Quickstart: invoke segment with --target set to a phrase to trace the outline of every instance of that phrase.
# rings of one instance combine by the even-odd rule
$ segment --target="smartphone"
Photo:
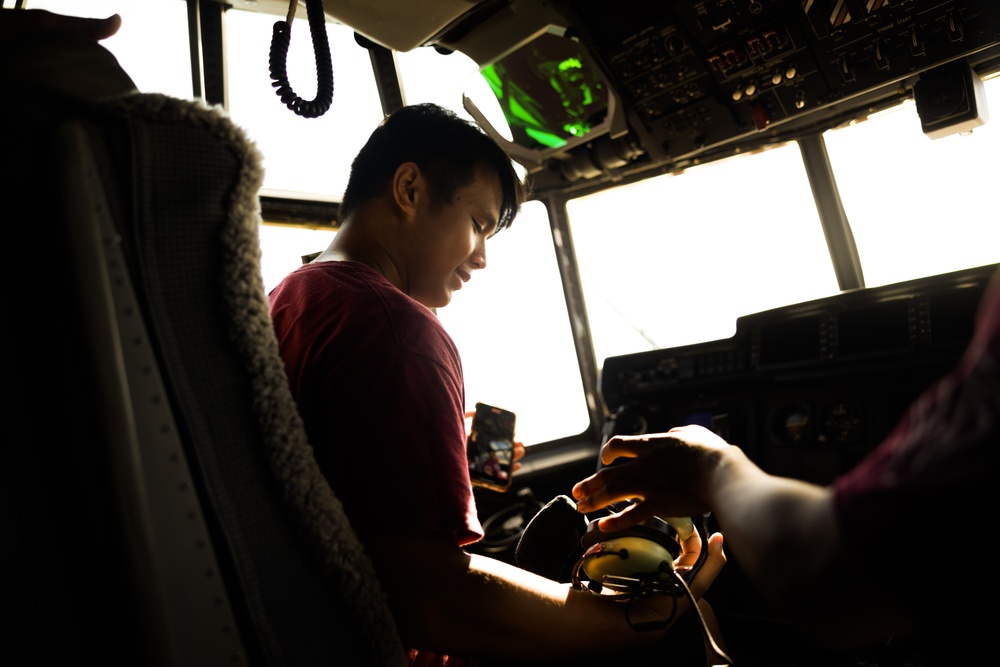
[[[499,491],[505,491],[510,487],[512,475],[515,416],[513,412],[478,402],[467,439],[467,451],[470,477],[473,484],[479,486]]]

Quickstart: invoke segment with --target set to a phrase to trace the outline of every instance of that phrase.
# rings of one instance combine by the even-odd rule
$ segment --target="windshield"
[[[680,175],[659,177],[568,202],[568,210],[598,362],[613,356],[732,337],[738,316],[839,293],[839,289],[797,143],[695,167]],[[992,162],[1000,149],[1000,129],[988,123],[966,135],[954,135],[933,140],[923,135],[914,104],[908,103],[868,120],[823,134],[840,192],[857,243],[866,285],[871,287],[1000,261],[1000,236]],[[986,80],[987,103],[1000,108],[1000,80]]]
[[[873,287],[1000,261],[1000,214],[997,209],[996,161],[1000,151],[1000,124],[994,119],[968,133],[932,140],[922,134],[915,104],[910,102],[867,121],[824,134],[842,198],[857,243],[867,286]],[[1000,114],[1000,77],[984,81],[987,107]]]
[[[768,151],[697,167],[677,176],[663,176],[572,201],[567,205],[598,362],[606,357],[730,337],[734,332],[737,315],[836,293],[837,284],[797,145],[788,145]]]

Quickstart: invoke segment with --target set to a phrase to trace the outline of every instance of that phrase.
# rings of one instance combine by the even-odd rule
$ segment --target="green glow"
[[[577,69],[581,69],[582,65],[581,61],[577,58],[569,58],[564,60],[558,64],[558,68],[561,72],[571,68]]]
[[[527,127],[525,133],[540,144],[550,148],[558,148],[564,146],[567,142],[558,136],[549,132],[535,128]]]
[[[521,104],[519,100],[512,98],[509,103],[509,114],[507,114],[508,122],[512,120],[519,120],[523,121],[529,125],[536,126],[540,125],[539,121],[523,106]]]
[[[553,35],[546,35],[480,71],[494,93],[512,133],[514,142],[530,148],[561,148],[574,138],[583,138],[591,132],[595,123],[604,123],[607,106],[607,97],[600,75],[581,53],[579,45]]]
[[[494,65],[490,65],[482,69],[481,73],[493,92],[497,99],[502,99],[503,95],[503,83],[499,74]]]

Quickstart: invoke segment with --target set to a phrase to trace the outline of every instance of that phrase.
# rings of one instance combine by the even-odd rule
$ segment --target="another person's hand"
[[[709,510],[703,499],[704,480],[721,458],[721,453],[732,446],[708,429],[693,425],[671,429],[668,433],[636,436],[615,436],[602,447],[602,462],[607,466],[620,457],[634,459],[602,470],[576,484],[572,490],[579,512],[586,513],[600,510],[616,502],[633,501],[630,506],[618,513],[598,519],[598,527],[605,532],[617,531],[640,523],[652,517],[698,516]]]
[[[121,19],[117,14],[103,19],[87,18],[62,15],[43,10],[0,9],[0,39],[34,34],[55,33],[77,34],[99,41],[114,35],[120,27]]]

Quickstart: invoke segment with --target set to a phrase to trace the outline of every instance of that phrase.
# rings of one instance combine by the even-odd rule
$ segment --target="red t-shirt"
[[[434,314],[390,284],[379,272],[356,262],[325,262],[305,265],[288,276],[270,293],[271,313],[290,384],[318,461],[359,536],[405,529],[456,530],[461,546],[483,537],[469,478],[465,438],[464,382],[458,350]]]
[[[961,652],[985,645],[989,636],[976,634],[994,625],[997,582],[995,550],[986,546],[995,521],[997,476],[1000,471],[1000,272],[996,273],[981,303],[974,336],[956,368],[923,393],[913,404],[887,439],[854,469],[834,481],[834,501],[839,527],[851,557],[876,571],[884,590],[922,629],[948,643],[949,661]]]
[[[323,262],[304,265],[285,278],[270,294],[271,313],[287,375],[318,462],[359,537],[404,530],[456,531],[460,547],[483,537],[469,476],[466,452],[464,383],[460,358],[455,345],[433,312],[398,290],[376,270],[357,262]],[[410,659],[421,664],[450,664],[445,656],[413,655]]]

